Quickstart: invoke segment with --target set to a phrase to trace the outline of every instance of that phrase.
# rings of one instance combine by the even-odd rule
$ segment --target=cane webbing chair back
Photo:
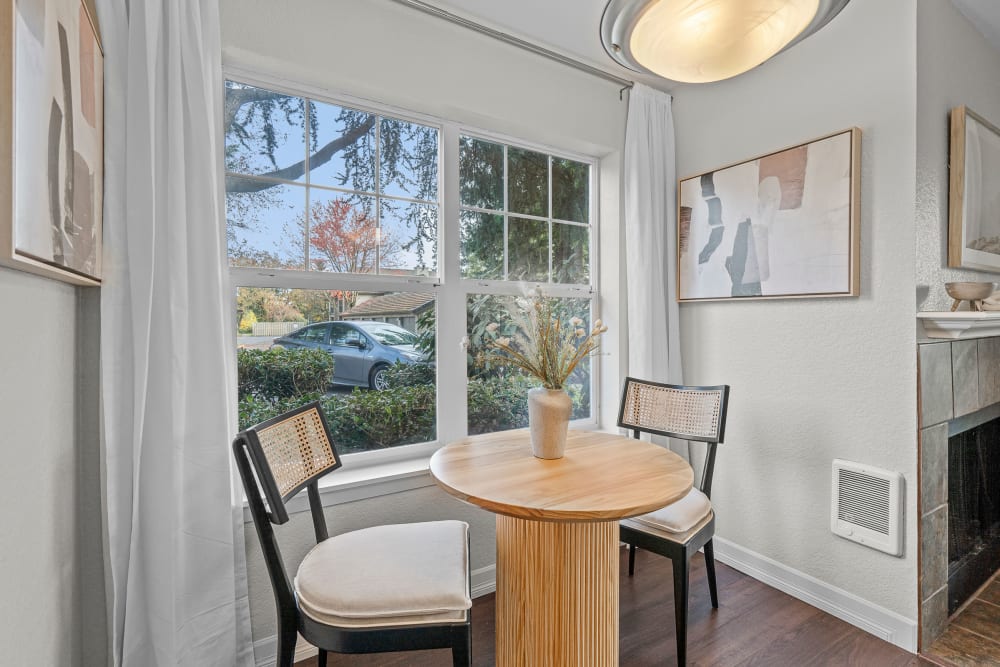
[[[699,387],[663,384],[626,378],[618,422],[618,426],[665,436],[711,443],[721,443],[724,437],[726,408],[729,389],[727,385]]]
[[[642,432],[704,443],[705,453],[700,482],[678,506],[692,498],[696,508],[703,509],[704,514],[692,513],[695,523],[682,531],[673,529],[685,510],[679,510],[671,514],[671,505],[636,520],[624,519],[620,525],[620,539],[629,545],[628,575],[634,575],[636,547],[671,558],[674,587],[675,623],[677,639],[677,661],[679,666],[686,665],[688,601],[690,560],[699,549],[703,549],[712,608],[719,607],[715,572],[713,543],[715,516],[710,500],[717,444],[723,442],[728,404],[729,386],[682,386],[644,381],[629,377],[625,381],[617,426],[631,429],[637,439]]]
[[[330,538],[319,488],[319,479],[342,465],[318,402],[313,402],[240,432],[233,441],[233,451],[271,582],[278,619],[277,667],[292,667],[299,634],[319,649],[317,666],[325,667],[327,652],[366,653],[444,648],[451,648],[454,665],[471,666],[471,614],[467,608],[449,611],[423,623],[413,623],[398,609],[426,601],[426,589],[438,583],[434,576],[415,569],[400,550],[380,551],[380,538],[401,526],[387,526],[350,532]],[[341,562],[337,547],[347,539],[353,547],[361,543],[360,553],[370,555],[371,571],[358,574],[373,579],[372,587],[365,591],[367,605],[372,608],[373,600],[385,606],[370,612],[337,618],[335,613],[317,618],[302,607],[300,601],[313,596],[321,604],[332,598],[342,602],[332,591],[336,583],[322,571]],[[293,582],[285,567],[273,524],[285,524],[289,519],[285,503],[306,488],[317,546],[304,557]],[[468,526],[462,523],[461,544],[433,537],[445,534],[432,526],[462,522],[429,522],[431,538],[427,540],[424,550],[465,554],[462,580],[445,580],[451,591],[444,594],[446,599],[467,593],[470,587],[468,563]],[[402,583],[421,579],[424,588],[407,594]],[[367,542],[356,537],[365,531],[376,536]],[[434,562],[451,563],[447,558],[435,558]],[[447,535],[459,535],[449,526]]]
[[[331,441],[325,420],[317,402],[313,402],[242,432],[258,479],[267,501],[270,521],[281,525],[288,520],[284,504],[301,490],[319,477],[342,466],[339,457]]]

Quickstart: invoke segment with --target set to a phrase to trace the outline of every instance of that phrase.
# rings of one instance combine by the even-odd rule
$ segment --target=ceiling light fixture
[[[604,48],[617,62],[632,70],[649,73],[679,82],[704,83],[727,79],[752,69],[821,28],[840,12],[849,0],[610,0],[602,16],[601,35]]]

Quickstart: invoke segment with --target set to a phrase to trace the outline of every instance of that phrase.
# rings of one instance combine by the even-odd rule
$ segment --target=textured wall
[[[732,384],[726,443],[720,449],[713,499],[718,508],[718,535],[910,619],[917,618],[916,487],[916,370],[913,295],[914,266],[916,6],[908,0],[851,3],[827,27],[798,46],[742,77],[706,86],[682,86],[675,90],[678,177],[684,178],[857,125],[862,130],[861,297],[682,304],[681,323],[686,382],[698,384]],[[838,457],[905,473],[907,488],[904,557],[896,558],[834,536],[830,531],[831,461]]]
[[[947,267],[949,110],[963,104],[996,125],[1000,125],[1000,87],[996,84],[1000,71],[1000,54],[951,3],[938,0],[920,0],[917,6],[918,62],[916,119],[917,123],[917,197],[916,204],[917,246],[916,304],[919,311],[948,311],[952,302],[944,290],[943,283],[953,281],[1000,281],[999,274]]]
[[[618,185],[627,105],[620,101],[617,86],[385,0],[360,2],[345,0],[222,0],[224,63],[264,75],[327,89],[334,95],[350,95],[539,143],[600,157],[601,220],[600,233],[601,256],[611,260],[601,275],[601,313],[612,329],[603,345],[601,405],[605,418],[615,414],[622,370],[620,275],[617,268],[619,225]],[[464,518],[472,524],[472,569],[483,568],[495,562],[494,516],[465,506],[433,487],[353,503],[330,509],[331,525],[339,529],[383,523],[423,520],[453,516]],[[251,608],[255,640],[274,634],[274,622],[270,592],[252,525],[248,527],[247,549],[251,582]],[[289,569],[295,568],[313,538],[308,519],[298,515],[284,532]]]
[[[0,645],[4,650],[3,664],[85,665],[105,663],[104,619],[97,464],[96,401],[80,400],[84,392],[96,397],[96,300],[79,300],[76,287],[0,267],[0,310],[4,324],[0,329],[0,422],[4,427],[5,462],[0,468],[0,503],[7,508],[3,544],[0,548],[0,598],[4,621],[0,626]]]

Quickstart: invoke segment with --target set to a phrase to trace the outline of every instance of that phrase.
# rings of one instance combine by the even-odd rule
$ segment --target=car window
[[[382,344],[391,346],[398,345],[415,345],[417,341],[416,335],[404,329],[390,325],[382,326],[370,326],[366,327],[366,332]]]
[[[321,344],[325,342],[328,325],[319,325],[305,328],[301,332],[301,336],[298,337],[304,341]]]
[[[333,324],[331,327],[331,337],[330,344],[336,346],[350,346],[357,347],[359,342],[363,340],[359,331],[347,325],[341,324]]]

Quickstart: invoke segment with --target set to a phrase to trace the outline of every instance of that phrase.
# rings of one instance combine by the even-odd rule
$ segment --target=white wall
[[[627,108],[614,85],[385,0],[359,2],[347,0],[222,0],[224,63],[264,75],[328,90],[335,95],[349,95],[600,158],[601,218],[601,255],[610,260],[601,277],[601,314],[612,329],[604,347],[601,405],[604,415],[615,414],[622,371],[622,309],[618,265],[620,156]],[[434,487],[429,487],[331,508],[328,513],[332,532],[375,524],[458,516],[472,523],[472,569],[490,566],[495,560],[493,515],[465,506]],[[254,636],[257,641],[275,633],[271,592],[251,527],[247,542]],[[313,537],[308,520],[301,516],[294,518],[281,537],[289,568],[295,568]]]
[[[910,0],[850,3],[828,26],[793,49],[744,76],[712,85],[679,87],[674,91],[678,176],[684,178],[854,126],[862,129],[861,255],[862,285],[860,298],[782,300],[681,304],[681,321],[685,382],[697,384],[729,383],[732,387],[726,442],[720,449],[713,499],[718,509],[718,536],[911,620],[917,618],[916,478],[916,388],[914,286],[916,7]],[[907,483],[905,555],[898,559],[830,534],[831,461],[838,457],[905,473]]]
[[[104,663],[105,643],[96,432],[96,401],[83,397],[84,392],[96,397],[96,302],[93,295],[78,300],[78,288],[0,267],[0,410],[4,463],[0,467],[0,498],[5,518],[0,556],[0,604],[3,610],[0,637],[4,664],[84,665]]]
[[[917,296],[918,311],[948,310],[952,302],[944,290],[943,283],[951,281],[998,281],[998,275],[970,270],[947,268],[949,111],[954,107],[964,105],[1000,127],[1000,55],[971,23],[948,2],[937,0],[919,0],[917,14],[918,48],[917,105]]]

